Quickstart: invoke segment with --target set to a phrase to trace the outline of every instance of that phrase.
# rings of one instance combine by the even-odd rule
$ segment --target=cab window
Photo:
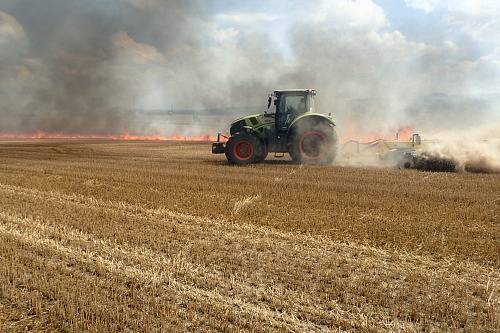
[[[306,112],[306,96],[302,95],[289,95],[287,96],[282,96],[280,100],[279,111],[280,114],[278,127],[283,130],[287,129],[293,120],[299,115]]]
[[[289,113],[300,114],[306,112],[306,96],[294,95],[288,95],[290,96],[285,96],[281,98],[281,102],[282,106],[280,111],[284,113]]]

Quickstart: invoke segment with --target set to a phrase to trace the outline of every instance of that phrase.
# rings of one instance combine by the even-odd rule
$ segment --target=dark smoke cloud
[[[151,61],[151,53],[167,52],[180,43],[191,48],[198,48],[200,41],[196,33],[196,21],[204,16],[203,7],[194,1],[151,1],[144,0],[110,1],[49,0],[37,1],[1,1],[2,25],[6,29],[14,24],[21,27],[22,31],[8,40],[2,40],[2,50],[9,50],[9,54],[1,54],[0,65],[2,96],[0,101],[1,131],[20,132],[31,132],[36,130],[86,133],[101,133],[118,132],[133,129],[133,114],[129,112],[140,94],[131,83],[134,78],[127,77],[130,71],[117,72],[124,63],[123,54],[128,57],[129,67],[134,67],[136,71],[141,70]]]

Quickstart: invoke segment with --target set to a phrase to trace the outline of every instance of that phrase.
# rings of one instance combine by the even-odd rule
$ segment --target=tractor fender
[[[303,124],[318,124],[322,123],[327,124],[331,126],[335,126],[335,124],[332,118],[328,116],[322,114],[316,113],[305,113],[294,120],[289,127],[288,133],[289,135],[295,130]]]

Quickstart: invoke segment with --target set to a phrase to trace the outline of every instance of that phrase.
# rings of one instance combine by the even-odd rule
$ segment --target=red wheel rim
[[[233,155],[239,159],[240,160],[249,160],[253,155],[254,150],[253,146],[249,140],[241,140],[237,142],[236,142],[234,146],[233,147]]]
[[[322,132],[316,131],[307,131],[301,135],[299,143],[299,151],[303,157],[309,160],[319,160],[322,156],[325,150],[325,145],[323,144],[327,141],[325,136]]]

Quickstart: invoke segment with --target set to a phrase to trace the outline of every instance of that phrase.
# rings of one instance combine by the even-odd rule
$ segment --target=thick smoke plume
[[[485,40],[485,35],[498,36],[498,25],[485,25],[480,36],[471,30],[490,17],[495,17],[495,11],[490,8],[475,19],[464,19],[460,8],[450,12],[447,22],[456,22],[455,30],[464,29],[458,36],[448,36],[446,31],[436,31],[434,40],[427,41],[411,37],[392,26],[383,9],[371,0],[344,0],[320,1],[313,4],[270,3],[269,7],[276,6],[276,14],[260,12],[263,3],[256,1],[252,12],[242,13],[221,10],[219,1],[129,0],[90,1],[73,0],[0,0],[0,133],[29,133],[37,131],[86,134],[111,134],[129,132],[140,134],[204,134],[226,128],[228,124],[223,122],[240,114],[245,107],[265,107],[267,93],[280,88],[312,87],[318,89],[318,109],[325,113],[333,112],[341,136],[392,135],[401,127],[412,127],[426,138],[445,131],[467,136],[469,131],[485,123],[500,123],[500,46]],[[181,128],[168,119],[159,120],[136,110],[172,109],[235,109],[224,116],[216,114],[197,123],[188,117],[188,126]],[[278,33],[280,26],[287,26],[286,31]],[[420,7],[408,1],[409,6]]]
[[[234,41],[222,43],[227,33],[216,26],[208,12],[206,1],[119,0],[104,1],[52,0],[30,1],[26,0],[0,0],[0,92],[1,131],[28,133],[39,130],[50,132],[83,133],[115,133],[125,131],[144,132],[177,130],[173,128],[156,128],[153,121],[132,111],[139,109],[196,109],[263,105],[268,90],[273,88],[278,72],[272,64],[281,62],[281,54],[266,47],[271,44],[266,34],[247,34]]]
[[[500,126],[494,125],[485,125],[463,132],[444,132],[439,134],[440,140],[430,145],[425,152],[426,157],[432,160],[445,161],[450,161],[455,171],[498,173],[500,172],[500,140],[498,136],[500,132]]]
[[[193,33],[194,21],[203,15],[201,6],[190,1],[104,1],[54,0],[31,1],[30,0],[0,1],[0,37],[1,49],[7,51],[0,59],[1,78],[0,83],[2,95],[0,101],[1,131],[31,132],[36,130],[86,133],[109,133],[134,129],[133,115],[130,111],[144,93],[143,85],[149,71],[165,60],[163,54],[180,47],[178,41],[186,48],[198,48],[199,42]],[[146,43],[136,42],[133,37]]]

